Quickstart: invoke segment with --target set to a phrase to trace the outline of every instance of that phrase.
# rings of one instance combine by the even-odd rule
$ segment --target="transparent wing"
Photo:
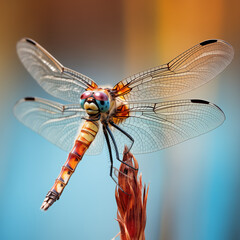
[[[79,132],[80,128],[84,121],[81,117],[85,116],[85,111],[81,109],[79,104],[62,105],[62,104],[47,100],[39,98],[26,98],[21,100],[14,106],[14,113],[18,120],[30,128],[38,133],[45,138],[65,151],[70,152],[75,143],[76,137]],[[86,153],[90,154],[97,154],[101,152],[103,143],[103,137],[101,140],[101,131],[100,134],[96,136],[95,143],[96,148]]]
[[[154,104],[130,104],[130,116],[121,124],[118,126],[120,127],[134,138],[134,144],[131,151],[133,153],[145,153],[157,151],[161,149],[166,148],[205,133],[221,125],[225,119],[224,113],[215,105],[206,101],[200,100],[179,100],[177,101],[172,101]],[[122,133],[115,129],[113,129],[113,133],[117,142],[120,153],[122,151],[126,142],[126,138]]]
[[[159,102],[159,99],[184,93],[196,88],[209,81],[226,68],[227,65],[232,61],[234,53],[233,49],[231,45],[221,40],[208,40],[197,45],[186,51],[168,63],[131,76],[118,83],[114,88],[116,92],[116,96],[123,96],[126,101],[134,102],[139,101]]]
[[[65,67],[60,63],[52,56],[42,47],[37,43],[30,39],[21,39],[17,44],[17,52],[20,59],[25,67],[33,77],[45,91],[54,96],[61,99],[75,103],[79,102],[80,97],[83,92],[87,90],[91,90],[97,87],[97,84],[91,79],[79,73]]]

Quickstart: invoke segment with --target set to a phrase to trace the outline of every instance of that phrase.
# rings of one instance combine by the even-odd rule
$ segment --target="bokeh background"
[[[167,62],[185,50],[206,39],[219,38],[231,43],[235,50],[235,57],[231,65],[220,75],[209,83],[198,89],[178,98],[198,98],[210,101],[220,106],[226,114],[226,122],[217,129],[207,134],[162,151],[150,154],[136,156],[139,162],[144,182],[150,183],[150,188],[147,209],[146,239],[155,240],[233,240],[240,239],[240,152],[239,140],[240,96],[240,34],[239,1],[229,0],[190,0],[170,1],[166,0],[130,1],[124,0],[112,1],[108,0],[48,1],[12,0],[8,1],[2,0],[0,10],[0,106],[1,110],[0,129],[0,239],[110,239],[120,231],[115,219],[117,210],[114,196],[115,186],[109,175],[109,162],[105,149],[100,156],[85,156],[65,190],[60,200],[51,207],[48,212],[41,212],[39,209],[46,194],[52,185],[68,155],[64,152],[24,126],[15,119],[12,112],[13,106],[18,99],[28,96],[37,96],[56,100],[41,89],[22,66],[16,54],[15,46],[17,41],[23,37],[30,37],[40,43],[63,64],[92,78],[99,84],[112,86],[125,77],[135,73]]]

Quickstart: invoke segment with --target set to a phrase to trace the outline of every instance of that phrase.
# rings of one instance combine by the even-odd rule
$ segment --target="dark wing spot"
[[[24,100],[27,101],[35,101],[35,98],[33,97],[25,97]]]
[[[27,38],[26,39],[27,42],[32,44],[35,45],[37,44],[32,40]]]
[[[209,40],[207,40],[200,43],[201,46],[203,46],[213,43],[217,42],[217,40],[213,39]]]
[[[100,104],[103,105],[104,105],[104,101],[100,101]]]
[[[191,102],[194,103],[208,104],[209,104],[209,102],[204,100],[196,99],[192,99]]]

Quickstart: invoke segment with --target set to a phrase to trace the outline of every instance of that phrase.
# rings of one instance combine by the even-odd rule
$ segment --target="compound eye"
[[[96,100],[98,106],[101,113],[102,112],[103,113],[109,111],[109,109],[110,105],[109,100],[105,101],[102,101]]]
[[[98,91],[100,92],[96,92],[94,93],[94,97],[96,100],[103,101],[108,101],[108,97],[107,94],[103,93],[105,92]]]
[[[90,97],[92,95],[92,91],[86,91],[81,95],[80,99],[83,100],[81,99],[86,99]]]

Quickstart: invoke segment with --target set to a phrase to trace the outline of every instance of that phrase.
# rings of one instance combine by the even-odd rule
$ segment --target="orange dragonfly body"
[[[101,88],[91,79],[82,74],[65,67],[36,42],[30,39],[21,39],[17,45],[17,51],[20,59],[28,71],[44,90],[56,97],[73,103],[65,105],[44,99],[32,97],[21,99],[14,108],[15,115],[21,122],[64,150],[70,152],[67,160],[53,186],[47,195],[41,207],[43,210],[47,210],[60,196],[63,190],[84,154],[97,154],[101,152],[105,141],[107,145],[111,162],[110,175],[113,179],[113,166],[112,147],[115,151],[116,157],[120,162],[119,151],[123,152],[124,145],[128,143],[132,153],[142,153],[153,152],[179,143],[207,132],[222,124],[225,119],[224,114],[219,107],[207,101],[195,99],[164,101],[162,99],[170,97],[187,92],[202,85],[210,80],[223,70],[232,60],[234,53],[231,45],[221,40],[208,40],[196,45],[178,56],[168,63],[139,73],[123,80],[111,88]]]

